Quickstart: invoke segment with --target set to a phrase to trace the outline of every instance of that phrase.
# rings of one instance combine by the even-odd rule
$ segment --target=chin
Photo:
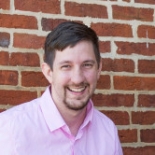
[[[65,103],[68,109],[75,110],[73,111],[78,111],[83,109],[87,106],[89,99],[85,101],[66,101]],[[80,103],[77,103],[78,102]]]

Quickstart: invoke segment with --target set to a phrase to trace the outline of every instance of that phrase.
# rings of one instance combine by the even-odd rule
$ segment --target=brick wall
[[[155,155],[155,90],[155,0],[68,0],[1,0],[0,5],[0,112],[13,106],[33,99],[40,96],[48,84],[41,72],[40,65],[43,60],[43,46],[46,34],[61,22],[71,20],[81,22],[93,28],[99,36],[100,42],[100,47],[103,63],[103,71],[93,98],[95,105],[98,109],[106,114],[114,121],[118,128],[120,137],[125,155]]]

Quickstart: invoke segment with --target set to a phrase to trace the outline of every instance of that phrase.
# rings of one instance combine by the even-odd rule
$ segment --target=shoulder
[[[117,129],[116,126],[112,120],[104,114],[96,109],[94,109],[93,122],[95,124],[101,128],[101,127],[110,131],[111,130],[112,131],[113,129],[113,132],[116,132]]]
[[[92,128],[94,129],[95,133],[95,138],[96,136],[101,143],[106,143],[104,144],[111,147],[109,148],[115,152],[115,154],[123,155],[121,146],[118,134],[118,131],[116,126],[111,119],[106,116],[106,115],[99,111],[95,109],[94,110],[94,117],[92,122],[93,122]]]
[[[24,131],[26,128],[30,129],[30,128],[34,122],[33,123],[33,119],[34,117],[37,121],[38,119],[38,112],[40,115],[39,101],[40,100],[36,99],[35,100],[21,104],[21,105],[16,106],[1,113],[0,114],[0,145],[3,145],[1,144],[4,140],[11,148],[11,146],[13,142],[16,138],[19,133]]]
[[[9,109],[1,113],[0,114],[0,149],[3,154],[8,155],[10,154],[14,154],[15,142],[15,140],[19,140],[19,136],[14,136],[18,134],[19,134],[21,130],[22,130],[24,125],[26,124],[27,120],[32,118],[32,113],[34,113],[34,109],[36,109],[39,107],[37,106],[38,100],[32,100],[34,101],[27,102]]]
[[[1,125],[5,124],[9,124],[10,122],[14,122],[15,120],[24,116],[25,115],[32,115],[30,114],[35,112],[33,111],[36,111],[39,107],[39,98],[37,99],[35,99],[29,102],[23,103],[19,105],[13,107],[5,111],[0,113],[0,128],[1,126]]]
[[[117,128],[113,121],[108,117],[104,114],[96,109],[94,109],[93,118],[91,124],[91,131],[94,131],[95,133],[95,135],[101,142],[106,139],[106,141],[110,141],[111,143],[111,145],[115,145],[115,143],[119,143],[118,132]]]

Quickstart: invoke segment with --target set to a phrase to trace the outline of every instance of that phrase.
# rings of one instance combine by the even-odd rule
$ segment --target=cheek
[[[57,73],[59,74],[54,74],[53,77],[54,80],[53,83],[57,83],[57,85],[64,85],[68,82],[70,78],[69,79],[69,74],[63,73]]]
[[[96,84],[96,83],[98,79],[98,74],[95,72],[91,72],[87,74],[85,74],[85,76],[88,82],[90,82],[92,84]]]

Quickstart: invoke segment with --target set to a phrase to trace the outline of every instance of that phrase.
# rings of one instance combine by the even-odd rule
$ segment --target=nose
[[[83,69],[77,68],[76,67],[72,73],[72,75],[71,79],[72,83],[76,84],[80,84],[84,82],[85,78],[84,74],[82,70]]]

